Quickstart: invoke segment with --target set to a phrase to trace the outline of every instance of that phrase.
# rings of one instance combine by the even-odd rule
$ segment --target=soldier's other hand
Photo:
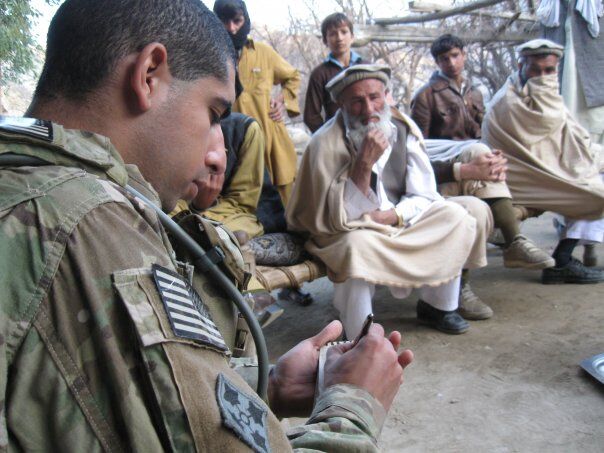
[[[282,94],[279,94],[277,97],[271,98],[269,107],[269,116],[273,121],[278,122],[282,122],[284,119],[284,98]]]
[[[320,348],[329,342],[336,340],[342,334],[342,324],[338,321],[333,321],[316,335],[303,341],[282,356],[277,362],[276,366],[271,370],[268,389],[269,405],[274,412],[281,417],[302,416],[308,416],[312,409],[314,401],[319,353]]]
[[[352,347],[348,344],[335,346],[329,349],[325,366],[325,386],[344,383],[354,385],[366,390],[381,402],[387,412],[403,380],[403,369],[413,361],[413,353],[409,350],[405,350],[399,354],[396,353],[401,341],[400,333],[396,332],[391,333],[387,339],[384,335],[384,328],[378,324],[373,324],[366,336],[362,338],[356,346]]]

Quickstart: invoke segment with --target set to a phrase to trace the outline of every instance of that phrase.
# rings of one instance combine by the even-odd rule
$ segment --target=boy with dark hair
[[[323,43],[330,48],[330,52],[326,59],[312,71],[309,80],[304,109],[304,122],[313,133],[332,117],[338,109],[337,105],[331,98],[324,85],[342,70],[352,65],[366,62],[355,52],[350,50],[354,37],[353,24],[345,14],[337,12],[327,16],[321,24],[321,30]]]
[[[462,39],[454,35],[449,34],[445,34],[436,39],[432,44],[430,50],[432,56],[436,61],[438,56],[455,48],[456,48],[462,51],[464,50],[465,44]]]
[[[484,113],[484,106],[482,94],[476,87],[472,86],[471,81],[464,78],[464,68],[466,57],[463,40],[452,35],[446,34],[436,39],[433,43],[430,50],[439,70],[433,73],[428,83],[418,91],[411,104],[412,114],[412,119],[417,123],[425,138],[460,140],[476,139],[480,137],[481,124]]]

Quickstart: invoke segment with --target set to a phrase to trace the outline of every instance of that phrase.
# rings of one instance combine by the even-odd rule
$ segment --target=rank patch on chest
[[[14,117],[4,117],[0,116],[0,129],[4,130],[8,132],[44,140],[50,142],[53,140],[53,131],[52,124],[48,121],[30,118]]]
[[[153,265],[152,269],[155,282],[162,299],[164,306],[174,332],[176,336],[196,341],[216,348],[223,351],[229,350],[211,317],[209,311],[194,288],[180,275],[158,265]]]
[[[223,424],[235,433],[237,437],[250,447],[257,453],[266,453],[270,452],[266,426],[267,409],[253,398],[247,395],[240,390],[233,384],[221,373],[217,380],[216,395],[222,418]]]

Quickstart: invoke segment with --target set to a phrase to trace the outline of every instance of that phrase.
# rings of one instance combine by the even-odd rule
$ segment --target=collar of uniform
[[[325,58],[324,62],[330,62],[342,69],[346,69],[345,68],[341,63],[340,61],[335,58],[331,52],[330,52],[326,58]],[[350,65],[353,65],[359,63],[362,59],[362,58],[359,54],[354,51],[350,50]]]
[[[73,159],[84,162],[101,171],[121,186],[125,186],[128,181],[128,174],[123,160],[120,154],[107,137],[91,132],[72,129],[66,129],[59,125],[53,124],[55,132],[54,144],[60,147]],[[58,138],[61,142],[57,142]]]
[[[58,124],[47,122],[47,126],[52,130],[51,134],[52,142],[15,132],[5,131],[10,140],[25,146],[16,146],[10,151],[18,154],[34,156],[52,164],[65,166],[80,167],[93,174],[106,174],[111,180],[124,187],[128,181],[128,174],[121,156],[110,142],[108,138],[91,132],[67,129]]]

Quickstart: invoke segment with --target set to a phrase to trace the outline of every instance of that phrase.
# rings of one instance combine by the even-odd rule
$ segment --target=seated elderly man
[[[470,326],[457,312],[461,269],[485,266],[485,240],[493,222],[486,204],[473,197],[461,197],[460,201],[472,211],[472,216],[459,204],[446,201],[438,194],[433,172],[423,148],[422,137],[415,124],[403,114],[392,115],[386,101],[390,70],[387,66],[362,64],[347,68],[329,82],[326,87],[341,109],[326,125],[314,134],[303,158],[291,200],[286,210],[289,229],[308,233],[307,249],[327,265],[329,278],[335,283],[334,304],[339,311],[348,337],[352,338],[357,335],[365,318],[372,310],[371,301],[376,284],[388,286],[394,297],[405,298],[414,287],[419,289],[420,300],[416,306],[419,320],[447,333],[458,334],[466,331]]]
[[[566,217],[566,229],[553,254],[556,266],[542,270],[542,282],[546,284],[561,283],[596,283],[604,280],[604,271],[597,268],[588,268],[572,257],[573,250],[580,241],[596,243],[604,240],[604,184],[602,180],[601,146],[591,143],[588,132],[575,121],[569,113],[560,95],[557,70],[563,47],[548,40],[536,39],[519,46],[519,70],[510,76],[506,83],[494,97],[483,122],[482,137],[489,146],[504,150],[508,161],[507,184],[511,191],[515,204],[531,208],[558,213]]]

